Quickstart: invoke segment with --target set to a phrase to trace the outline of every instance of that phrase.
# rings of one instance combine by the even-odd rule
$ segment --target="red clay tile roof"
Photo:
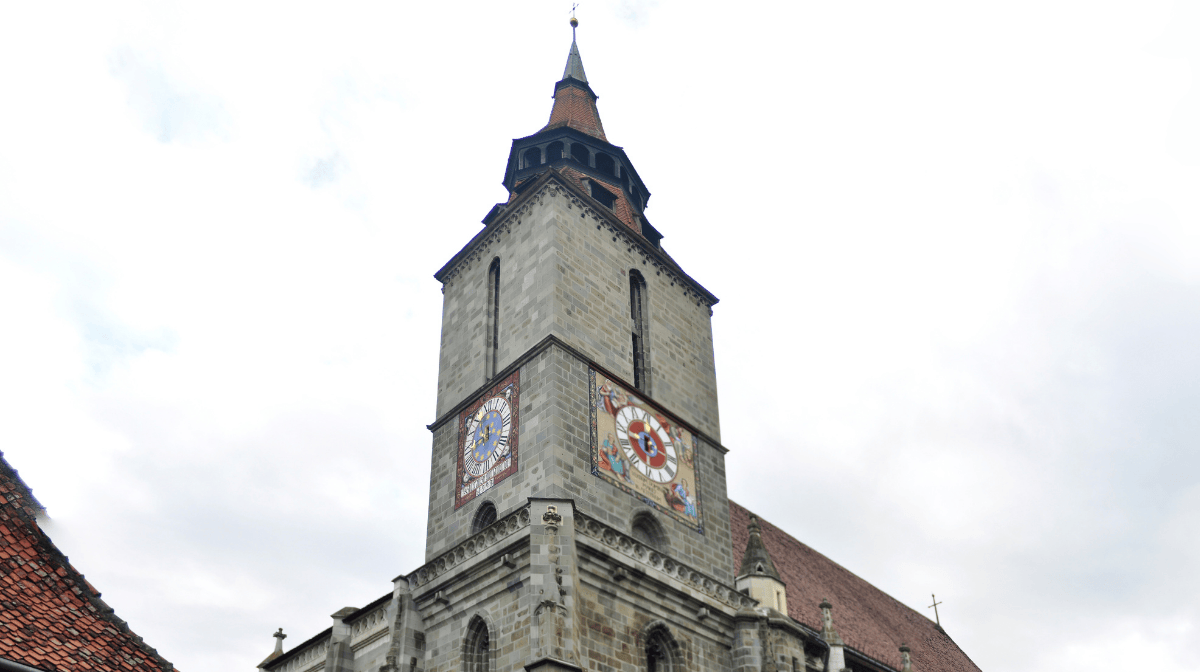
[[[548,124],[540,132],[565,126],[582,132],[607,142],[593,95],[580,85],[569,83],[559,87],[555,94],[554,103]]]
[[[613,211],[619,220],[636,232],[641,233],[640,227],[635,217],[634,210],[628,199],[627,195],[620,185],[616,183],[615,178],[611,183],[585,174],[568,166],[557,169],[564,177],[569,179],[586,193],[590,193],[588,189],[584,187],[583,178],[594,180],[616,196]]]
[[[106,672],[128,672],[175,669],[126,626],[100,598],[100,594],[72,566],[41,529],[37,521],[44,511],[29,489],[0,453],[0,658],[55,672],[93,671]]]
[[[955,643],[925,616],[902,604],[869,583],[794,538],[760,517],[763,541],[786,586],[789,616],[817,631],[821,631],[821,614],[818,604],[827,597],[833,605],[834,626],[848,647],[899,670],[900,665],[899,645],[910,645],[914,672],[979,672],[978,668]],[[749,511],[730,500],[730,513],[735,563],[740,563],[748,541]]]

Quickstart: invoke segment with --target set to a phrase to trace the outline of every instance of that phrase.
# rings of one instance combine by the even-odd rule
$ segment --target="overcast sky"
[[[610,140],[626,149],[653,194],[647,214],[682,267],[720,298],[713,319],[730,496],[923,614],[936,591],[946,631],[987,672],[1046,672],[1076,669],[1195,670],[1200,629],[1200,40],[1198,5],[1153,1],[648,3],[590,1],[581,4],[579,44]],[[326,627],[335,609],[366,604],[422,563],[442,294],[431,274],[480,229],[480,220],[498,200],[509,143],[544,126],[570,44],[569,1],[517,3],[7,3],[0,19],[0,447],[49,511],[51,537],[141,636],[184,671],[254,669],[283,625],[293,646]]]

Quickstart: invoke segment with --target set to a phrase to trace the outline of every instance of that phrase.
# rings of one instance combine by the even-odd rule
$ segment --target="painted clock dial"
[[[517,455],[519,392],[519,370],[476,399],[459,415],[459,434],[455,496],[455,508],[461,507],[517,471]]]
[[[633,467],[653,481],[660,483],[667,483],[672,481],[678,471],[678,457],[672,442],[662,424],[647,411],[637,406],[627,405],[618,410],[615,419],[618,442]]]
[[[512,427],[512,410],[506,398],[499,396],[488,398],[474,414],[466,420],[467,437],[463,455],[464,470],[470,475],[478,477],[496,464],[498,460],[509,454],[508,445]]]
[[[684,424],[658,405],[640,397],[639,392],[593,366],[589,369],[592,473],[618,489],[703,533],[698,452],[701,445],[698,437]]]

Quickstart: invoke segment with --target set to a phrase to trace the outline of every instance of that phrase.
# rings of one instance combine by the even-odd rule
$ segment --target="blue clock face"
[[[468,439],[464,447],[463,464],[465,470],[471,477],[478,477],[510,453],[509,440],[512,424],[511,408],[504,396],[498,396],[487,400],[472,416],[467,419]]]

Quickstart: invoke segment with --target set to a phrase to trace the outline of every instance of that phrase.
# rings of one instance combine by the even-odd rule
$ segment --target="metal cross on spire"
[[[933,608],[935,612],[935,621],[940,628],[940,618],[938,614],[937,606],[943,602],[936,601],[936,595],[931,593],[931,596],[933,600],[933,604],[927,606],[927,608]]]
[[[575,32],[578,25],[578,21],[575,15],[576,10],[579,6],[578,3],[572,3],[570,24],[572,27],[572,37],[574,42],[576,36]]]

